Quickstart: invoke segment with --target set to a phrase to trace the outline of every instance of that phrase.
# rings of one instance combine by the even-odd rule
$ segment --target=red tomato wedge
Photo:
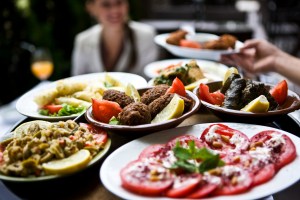
[[[189,40],[181,39],[179,42],[179,46],[184,47],[192,48],[201,49],[201,47],[200,43],[197,43],[199,42]]]
[[[90,124],[84,123],[80,123],[78,124],[82,127],[86,127],[92,134],[93,132],[93,138],[96,142],[98,144],[105,144],[107,142],[108,138],[107,132],[104,130],[100,128],[94,126]]]
[[[283,80],[280,82],[270,90],[270,93],[277,103],[280,105],[284,104],[285,101],[287,97],[288,91],[288,85],[286,81],[287,80]]]
[[[181,96],[186,97],[186,93],[184,83],[183,85],[182,81],[178,78],[177,77],[173,80],[172,85],[167,91],[167,93],[175,93]]]
[[[154,157],[160,153],[161,151],[165,149],[165,144],[155,144],[147,147],[140,153],[139,158],[140,159],[152,157]]]
[[[184,197],[186,196],[195,189],[200,182],[202,176],[199,174],[182,174],[175,177],[172,187],[165,193],[167,197],[175,198]]]
[[[209,127],[205,129],[201,135],[200,139],[206,143],[208,144],[211,149],[218,150],[224,153],[228,152],[228,150],[240,151],[244,151],[248,149],[250,143],[248,137],[243,133],[239,131],[222,124],[213,124],[209,126]]]
[[[241,167],[233,165],[226,165],[228,166],[221,167],[221,174],[219,175],[222,179],[222,182],[220,186],[212,193],[215,195],[229,195],[242,193],[248,190],[249,190],[252,185],[253,179],[253,175],[249,172]]]
[[[224,103],[225,96],[219,91],[215,91],[217,92],[210,93],[209,88],[206,84],[200,83],[199,88],[199,95],[200,99],[214,105],[222,105],[223,101]]]
[[[42,107],[42,109],[48,110],[50,114],[58,113],[60,109],[62,109],[63,106],[62,105],[58,105],[48,104],[50,105],[46,105]]]
[[[260,142],[262,143],[262,147],[268,148],[272,152],[272,156],[270,160],[275,164],[276,171],[277,170],[278,170],[289,163],[293,161],[296,157],[296,149],[294,144],[288,136],[277,131],[271,130],[267,130],[269,131],[263,131],[259,133],[258,133],[251,138],[251,143],[256,144],[254,143]]]
[[[117,117],[117,116],[122,110],[122,109],[118,103],[110,101],[104,100],[100,100],[92,98],[92,112],[95,119],[101,122],[108,123],[109,121],[113,116]]]
[[[168,189],[172,185],[173,181],[173,176],[168,169],[165,168],[158,164],[152,163],[143,162],[139,160],[135,160],[137,161],[130,162],[127,166],[122,169],[120,173],[122,185],[125,189],[138,194],[150,196],[160,195]]]

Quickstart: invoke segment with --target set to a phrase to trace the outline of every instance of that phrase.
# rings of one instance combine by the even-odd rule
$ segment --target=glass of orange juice
[[[42,80],[40,81],[46,80],[52,75],[54,66],[52,60],[51,55],[48,49],[44,48],[37,48],[33,53],[32,57],[31,70],[34,75],[39,79]]]

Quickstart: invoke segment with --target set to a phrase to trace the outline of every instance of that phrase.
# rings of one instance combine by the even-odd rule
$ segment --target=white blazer
[[[102,29],[101,25],[98,24],[80,33],[76,36],[75,41],[74,47],[72,55],[72,65],[71,74],[72,76],[76,75],[89,73],[102,72],[105,70],[103,64],[100,52],[100,46]],[[158,59],[158,46],[155,44],[154,39],[156,32],[154,28],[146,24],[141,23],[132,21],[128,23],[133,32],[135,38],[137,51],[137,56],[136,65],[129,70],[132,70],[127,72],[136,74],[143,75],[143,70],[146,65]],[[128,62],[130,51],[132,47],[128,39],[125,43],[123,51],[115,67],[115,71],[121,72],[125,72],[126,65]]]

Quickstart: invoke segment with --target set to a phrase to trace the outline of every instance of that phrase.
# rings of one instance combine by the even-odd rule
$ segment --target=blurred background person
[[[130,20],[128,17],[129,7],[127,0],[86,0],[86,6],[87,10],[92,17],[99,23],[80,33],[76,36],[72,59],[72,64],[71,75],[77,75],[81,74],[108,71],[106,72],[115,71],[128,72],[143,75],[143,67],[147,64],[157,60],[158,56],[158,48],[154,42],[154,38],[156,34],[155,29],[148,25]]]
[[[285,52],[269,42],[265,40],[255,39],[247,40],[243,46],[238,54],[226,55],[222,56],[222,61],[227,64],[236,65],[244,69],[248,72],[256,74],[271,72],[275,72],[287,78],[291,81],[299,85],[300,85],[300,59],[289,54]]]

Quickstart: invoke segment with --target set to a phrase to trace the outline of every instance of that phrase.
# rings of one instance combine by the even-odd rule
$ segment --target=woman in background
[[[151,26],[137,22],[132,21],[128,19],[129,6],[127,0],[86,0],[86,7],[90,15],[96,19],[99,24],[96,25],[78,34],[75,39],[75,44],[72,57],[72,67],[71,74],[76,75],[90,73],[107,71],[108,72],[112,71],[127,72],[143,75],[143,70],[144,66],[158,59],[158,48],[154,42],[154,38],[156,34],[155,30]]]

